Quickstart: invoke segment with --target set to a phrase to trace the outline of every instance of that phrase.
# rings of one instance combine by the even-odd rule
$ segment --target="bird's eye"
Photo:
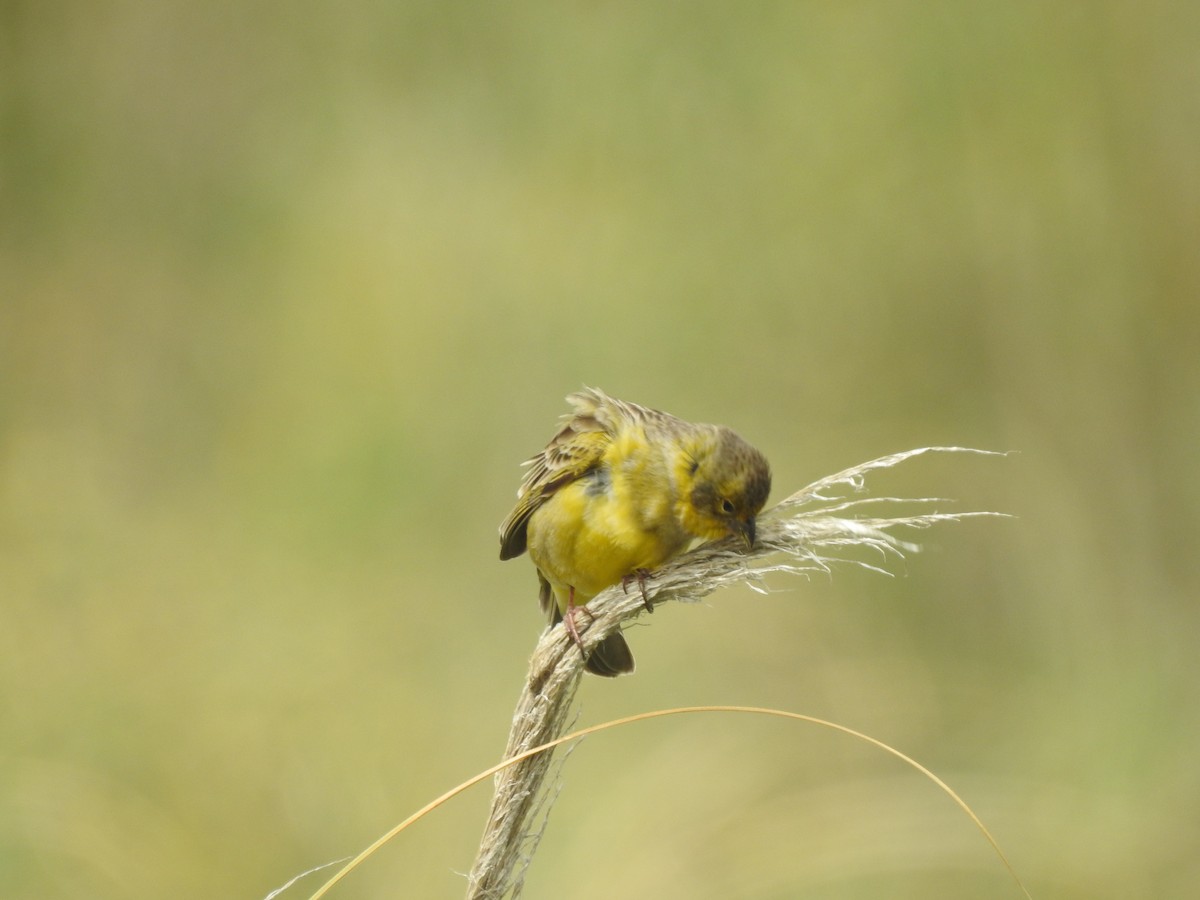
[[[723,499],[721,502],[721,506],[722,512],[728,515],[734,513],[734,506],[731,501],[727,499]]]

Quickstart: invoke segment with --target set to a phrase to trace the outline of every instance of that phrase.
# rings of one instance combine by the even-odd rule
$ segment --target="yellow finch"
[[[538,571],[541,606],[553,624],[565,619],[565,627],[581,648],[574,612],[607,587],[636,577],[641,584],[647,573],[685,550],[694,540],[739,535],[750,548],[755,540],[755,519],[768,497],[771,479],[768,463],[761,453],[725,426],[689,423],[668,414],[612,398],[597,389],[587,388],[566,398],[575,409],[543,451],[526,462],[529,468],[519,489],[517,505],[500,526],[501,560],[517,557],[527,550]],[[633,670],[633,657],[623,636],[615,631],[594,648],[585,665],[593,673],[612,677]]]

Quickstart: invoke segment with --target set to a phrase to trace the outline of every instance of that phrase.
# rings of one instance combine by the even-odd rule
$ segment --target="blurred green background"
[[[892,580],[860,571],[714,596],[706,606],[666,608],[632,632],[637,676],[582,684],[579,723],[680,703],[760,703],[831,718],[892,743],[940,773],[984,817],[1037,898],[1192,897],[1200,877],[1200,680],[1197,676],[1200,382],[1200,5],[1186,3],[590,4],[167,2],[3,3],[0,17],[0,894],[26,898],[260,897],[301,870],[357,851],[430,798],[497,759],[540,620],[530,564],[497,562],[496,526],[510,508],[523,460],[549,438],[566,393],[585,383],[693,419],[731,424],[773,460],[776,499],[821,476],[880,454],[938,442],[1020,451],[1006,458],[924,458],[878,481],[883,491],[942,496],[1019,516],[937,528]],[[526,897],[831,898],[1018,897],[984,840],[942,794],[898,761],[830,732],[771,721],[710,717],[650,723],[588,740],[571,756]],[[341,885],[335,897],[460,897],[489,796],[481,787],[413,828]]]

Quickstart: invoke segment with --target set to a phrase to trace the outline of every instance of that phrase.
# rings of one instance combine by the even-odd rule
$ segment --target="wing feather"
[[[527,548],[527,527],[531,515],[559,489],[581,478],[601,463],[615,436],[632,425],[662,425],[675,418],[665,413],[613,398],[596,388],[586,388],[567,397],[575,412],[563,416],[564,423],[542,452],[524,462],[528,469],[519,488],[517,504],[500,526],[501,560],[520,556]]]

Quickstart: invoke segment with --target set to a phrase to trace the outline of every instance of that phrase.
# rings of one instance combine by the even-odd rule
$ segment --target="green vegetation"
[[[937,443],[1020,451],[1004,459],[928,459],[887,475],[883,490],[1017,515],[927,531],[897,580],[854,571],[664,610],[638,627],[636,676],[581,686],[581,725],[662,706],[722,703],[780,707],[844,723],[899,748],[943,776],[984,819],[1038,899],[1189,898],[1198,882],[1200,680],[1197,676],[1200,399],[1200,7],[1188,3],[998,4],[454,4],[80,3],[8,3],[0,13],[0,895],[35,898],[260,897],[301,870],[357,851],[423,803],[497,759],[541,619],[531,567],[498,561],[497,526],[510,507],[523,460],[544,443],[567,393],[585,383],[686,418],[728,423],[771,458],[777,500],[821,476],[884,453]],[[571,755],[526,897],[1013,898],[1012,882],[957,808],[896,761],[823,732],[697,717],[592,737]],[[336,897],[460,897],[489,797],[484,789],[438,811],[348,879]]]

